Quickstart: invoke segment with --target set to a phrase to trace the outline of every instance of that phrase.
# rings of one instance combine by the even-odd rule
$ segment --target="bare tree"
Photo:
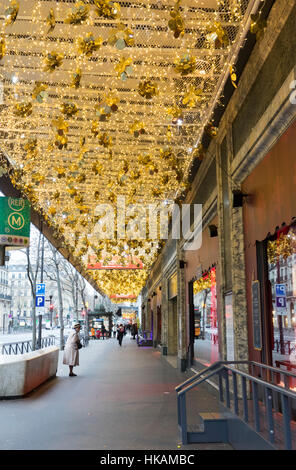
[[[62,288],[61,277],[65,262],[65,258],[59,253],[55,247],[53,247],[48,241],[47,245],[46,256],[46,263],[45,272],[47,277],[52,280],[56,282],[58,294],[58,300],[59,306],[58,310],[60,329],[60,349],[63,350],[64,348],[64,334],[63,301]]]
[[[80,277],[79,273],[69,262],[65,263],[63,267],[65,271],[65,274],[69,280],[70,288],[66,288],[71,294],[74,310],[74,318],[77,323],[79,316],[79,298],[81,298],[81,290],[83,291],[84,289],[79,278]]]
[[[30,246],[26,248],[27,266],[27,272],[29,280],[30,281],[33,300],[32,311],[32,349],[35,350],[36,348],[36,288],[39,270],[40,270],[40,256],[41,252],[40,248],[42,235],[40,231],[37,237],[37,250],[35,249],[32,257],[31,249],[32,243],[32,238],[31,241]]]
[[[88,317],[88,307],[86,299],[86,281],[84,277],[80,276],[79,275],[78,282],[78,288],[81,298],[83,305],[84,312],[85,317],[84,332],[85,341],[88,342],[89,338]]]
[[[79,301],[81,301],[83,306],[85,323],[84,332],[84,336],[87,343],[89,337],[88,326],[88,311],[87,292],[86,290],[87,284],[85,279],[69,262],[65,267],[68,278],[70,282],[71,288],[70,292],[72,296],[74,308],[75,316],[75,321],[79,321]]]

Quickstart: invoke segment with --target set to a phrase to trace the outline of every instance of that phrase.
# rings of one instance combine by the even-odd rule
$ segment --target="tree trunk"
[[[38,272],[39,270],[40,252],[41,232],[39,232],[38,246],[37,250],[37,254],[35,270],[34,274],[33,271],[30,259],[30,247],[26,248],[27,264],[27,272],[29,280],[30,281],[33,300],[32,315],[32,350],[35,351],[36,347],[36,291],[36,287]]]
[[[51,244],[50,246],[52,257],[53,264],[55,271],[55,280],[57,285],[58,295],[58,299],[59,305],[58,310],[59,314],[60,334],[60,350],[64,350],[64,330],[63,309],[63,300],[61,283],[60,276],[59,264],[59,260],[57,256],[57,251]]]
[[[58,289],[59,309],[59,313],[60,333],[60,350],[64,350],[64,328],[63,309],[63,302],[61,286],[59,268],[57,262],[56,265],[56,269],[57,285]],[[56,262],[56,252],[54,252],[54,258]]]
[[[36,297],[33,293],[33,299],[32,318],[32,350],[35,351],[36,347],[36,341],[37,337],[36,332]]]

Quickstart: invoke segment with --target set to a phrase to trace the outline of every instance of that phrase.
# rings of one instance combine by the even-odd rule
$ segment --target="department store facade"
[[[176,367],[183,371],[193,364],[207,365],[219,360],[253,360],[282,367],[296,367],[296,323],[295,310],[296,288],[296,206],[295,189],[296,161],[295,157],[296,139],[296,102],[295,97],[296,81],[296,6],[294,1],[280,0],[272,5],[263,39],[255,43],[239,77],[239,87],[232,93],[219,123],[217,136],[210,141],[206,155],[195,174],[190,191],[183,202],[189,204],[203,204],[202,244],[199,250],[188,251],[184,249],[185,240],[168,239],[154,266],[142,294],[142,327],[150,332],[155,347],[160,349],[162,355],[175,361]],[[277,288],[284,284],[285,307],[278,305]]]

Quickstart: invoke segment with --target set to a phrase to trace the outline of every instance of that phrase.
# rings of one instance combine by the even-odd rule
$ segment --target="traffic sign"
[[[45,305],[45,297],[41,295],[42,296],[38,295],[36,297],[36,307],[44,307]]]
[[[287,314],[286,295],[286,284],[276,284],[275,286],[276,300],[276,313],[279,315],[285,315]]]
[[[40,283],[36,285],[36,294],[37,296],[41,296],[41,295],[45,296],[45,285],[44,283]]]
[[[286,297],[286,285],[284,284],[277,284],[275,285],[276,289],[276,297]]]
[[[36,307],[36,316],[41,316],[45,314],[45,308],[43,307]]]
[[[286,298],[284,297],[276,297],[276,307],[279,308],[286,308]]]

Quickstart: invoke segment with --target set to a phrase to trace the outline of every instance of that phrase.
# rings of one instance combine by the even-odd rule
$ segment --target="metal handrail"
[[[10,343],[6,343],[2,345],[2,352],[1,350],[2,355],[6,354],[9,355],[16,354],[14,355],[28,353],[29,351],[33,351],[32,342],[32,340],[26,340],[28,341],[23,341]],[[41,349],[55,344],[55,338],[54,336],[50,336],[41,339]]]
[[[202,370],[192,377],[188,379],[184,382],[178,385],[175,389],[176,392],[180,391],[183,387],[199,378],[201,376],[209,371],[219,367],[222,365],[233,364],[249,364],[249,361],[216,361],[214,363]]]
[[[252,365],[259,367],[262,369],[266,369],[272,371],[276,373],[281,373],[288,376],[292,376],[296,378],[296,374],[291,372],[280,369],[273,366],[271,366],[253,361],[249,361],[249,364]]]
[[[268,386],[270,389],[280,393],[284,393],[291,398],[295,399],[296,397],[296,392],[291,391],[284,388],[278,385],[275,385],[271,383],[265,381],[260,378],[252,376],[249,374],[234,368],[227,366],[223,368],[226,369],[234,373],[246,378],[250,379],[250,376],[252,381],[257,383],[263,386]]]
[[[210,370],[214,369],[220,365],[220,362],[216,362],[212,364],[212,365],[205,368],[199,372],[182,383],[175,387],[175,391],[178,392],[185,386],[189,384],[197,379],[205,373]]]
[[[284,429],[284,440],[286,449],[292,449],[291,424],[291,400],[296,400],[296,393],[288,389],[287,381],[285,379],[285,387],[280,386],[231,366],[231,364],[247,364],[252,367],[252,372],[254,366],[271,371],[274,374],[282,374],[286,377],[292,377],[296,378],[296,374],[263,364],[252,361],[217,361],[207,368],[195,375],[176,387],[178,411],[178,424],[181,428],[182,440],[183,444],[188,444],[186,401],[186,393],[215,375],[219,375],[219,397],[221,402],[225,403],[224,396],[223,378],[225,383],[225,390],[226,408],[231,409],[231,395],[234,402],[234,413],[239,417],[239,404],[237,376],[241,376],[242,386],[243,421],[249,424],[249,417],[247,391],[247,380],[251,386],[254,416],[254,422],[256,431],[260,433],[261,428],[260,423],[259,403],[258,386],[263,387],[266,406],[266,411],[268,431],[268,438],[271,444],[275,444],[275,429],[273,411],[273,394],[277,393],[281,400]],[[230,387],[229,378],[231,374],[233,381],[232,393],[230,393]]]
[[[281,374],[285,377],[291,377],[296,378],[296,374],[292,372],[284,370],[271,366],[253,361],[217,361],[200,371],[196,374],[182,383],[175,387],[176,392],[180,391],[183,387],[192,382],[196,380],[201,376],[211,370],[221,366],[221,365],[225,365],[225,366],[233,364],[240,365],[248,365],[252,367],[252,372],[254,366],[261,368],[261,375],[262,373],[262,369],[268,370],[278,375]],[[287,380],[284,379],[285,387],[288,388]]]

